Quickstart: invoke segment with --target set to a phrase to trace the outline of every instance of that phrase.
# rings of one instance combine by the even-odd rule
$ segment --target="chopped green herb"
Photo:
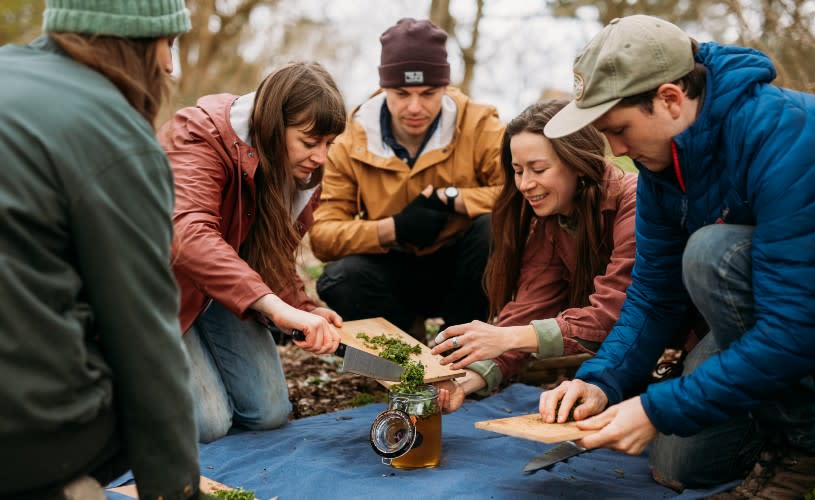
[[[579,399],[571,409],[567,418],[566,422],[571,422],[575,421],[574,415],[574,411],[576,407],[580,405],[582,403],[582,399]],[[562,401],[561,399],[560,401],[558,401],[555,413],[556,418],[559,413],[560,408]]]
[[[381,349],[379,356],[397,363],[404,367],[399,383],[391,386],[390,391],[411,394],[417,393],[419,387],[424,385],[425,366],[421,363],[408,360],[411,354],[421,354],[421,348],[419,344],[412,346],[396,338],[380,335],[371,337],[364,332],[356,333],[356,337],[363,340],[366,346],[372,349]]]
[[[407,361],[406,363],[402,363],[404,369],[400,379],[400,383],[391,386],[390,391],[408,394],[413,394],[417,392],[419,387],[424,385],[424,380],[425,366],[420,362]]]
[[[364,333],[357,333],[356,337],[362,339],[367,347],[374,349],[381,349],[379,356],[402,365],[408,361],[411,354],[421,354],[421,349],[419,344],[411,346],[396,338],[379,335],[375,337],[370,337]]]
[[[214,496],[228,500],[255,500],[256,498],[254,492],[241,488],[232,490],[217,490],[212,493]]]

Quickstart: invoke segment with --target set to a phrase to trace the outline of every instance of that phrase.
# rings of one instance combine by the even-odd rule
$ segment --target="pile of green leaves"
[[[374,349],[381,349],[379,356],[397,363],[403,366],[408,362],[411,354],[421,354],[421,349],[419,344],[412,346],[398,339],[381,335],[371,337],[364,333],[357,333],[356,337],[362,339],[367,347]]]
[[[400,383],[394,385],[390,387],[390,392],[395,392],[409,394],[414,394],[418,392],[420,387],[425,385],[424,382],[425,366],[420,362],[416,362],[408,361],[402,364],[404,369],[400,377]]]
[[[228,500],[255,500],[256,497],[253,491],[245,490],[242,488],[231,490],[216,490],[211,494],[216,497],[221,498]]]
[[[571,409],[567,418],[566,422],[573,422],[575,421],[574,414],[575,408],[581,404],[582,404],[582,399],[578,399],[575,403],[573,407]],[[556,417],[559,413],[560,408],[562,401],[561,399],[557,404],[555,413]]]
[[[416,393],[419,387],[424,385],[425,366],[420,362],[409,361],[410,354],[421,354],[421,348],[419,344],[412,346],[396,338],[380,335],[373,337],[361,332],[356,334],[357,338],[362,339],[368,348],[380,350],[379,356],[400,364],[404,369],[400,379],[400,383],[391,386],[390,391],[411,394]]]

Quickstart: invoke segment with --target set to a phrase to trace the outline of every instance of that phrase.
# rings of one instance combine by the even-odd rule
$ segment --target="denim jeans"
[[[233,425],[255,430],[272,429],[286,424],[291,408],[285,378],[275,342],[267,328],[253,319],[242,321],[218,302],[214,301],[184,335],[184,343],[191,362],[191,380],[196,422],[200,442],[207,443],[226,435]]]
[[[661,482],[677,489],[708,486],[743,477],[755,461],[769,431],[782,432],[787,441],[796,446],[815,449],[815,386],[812,375],[755,408],[748,414],[737,416],[727,422],[706,429],[691,437],[660,435],[654,441],[650,455],[650,463],[655,476]],[[752,226],[718,224],[704,227],[693,234],[687,244],[683,257],[683,280],[692,300],[710,326],[710,333],[688,354],[682,375],[691,372],[709,357],[726,348],[755,324],[752,282]]]
[[[489,251],[490,219],[489,214],[475,218],[471,226],[457,237],[454,243],[428,255],[418,256],[411,253],[393,251],[376,255],[351,255],[328,264],[317,283],[319,297],[346,320],[381,316],[405,331],[409,331],[416,316],[441,316],[447,325],[465,323],[476,319],[487,320],[487,299],[481,282]]]

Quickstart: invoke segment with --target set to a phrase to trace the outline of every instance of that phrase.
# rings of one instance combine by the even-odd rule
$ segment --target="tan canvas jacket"
[[[441,122],[412,168],[396,156],[382,140],[379,118],[385,93],[380,91],[352,112],[345,132],[337,138],[329,153],[324,180],[320,206],[315,213],[315,222],[310,232],[312,249],[319,259],[328,261],[354,254],[385,254],[390,248],[379,244],[376,221],[397,214],[430,183],[435,187],[457,186],[468,215],[453,215],[434,245],[423,249],[403,248],[420,255],[431,253],[448,243],[453,236],[469,226],[471,218],[491,212],[494,201],[504,180],[500,162],[500,145],[504,127],[494,107],[475,103],[455,88],[448,87],[442,103]]]

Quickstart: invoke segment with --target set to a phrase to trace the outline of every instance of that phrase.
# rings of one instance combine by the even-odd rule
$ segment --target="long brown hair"
[[[155,128],[155,120],[162,103],[169,95],[169,79],[158,61],[156,46],[162,40],[158,38],[128,38],[70,33],[53,33],[48,34],[69,57],[99,72],[109,80],[119,89],[130,104],[138,112]]]
[[[568,303],[563,307],[580,307],[588,304],[588,297],[594,290],[593,279],[604,271],[611,257],[611,221],[604,221],[600,208],[604,195],[603,182],[606,166],[604,140],[597,130],[589,126],[560,139],[548,139],[556,153],[566,166],[573,169],[580,175],[573,202],[574,210],[567,223],[574,231],[576,240],[575,271],[568,288]],[[514,299],[524,250],[532,221],[535,214],[515,185],[510,142],[513,137],[523,132],[530,132],[544,136],[543,130],[548,121],[568,103],[562,100],[547,100],[530,106],[508,124],[502,139],[501,161],[506,181],[496,200],[492,214],[492,251],[485,270],[484,283],[489,301],[490,318],[494,319],[508,302]]]
[[[290,214],[298,190],[308,189],[320,183],[323,175],[323,165],[316,169],[307,183],[298,183],[286,166],[287,154],[285,139],[285,128],[307,126],[306,134],[316,137],[339,134],[345,129],[346,114],[342,96],[330,74],[317,62],[293,62],[282,67],[263,79],[257,90],[249,125],[252,142],[258,153],[260,163],[255,179],[257,194],[257,217],[241,250],[243,256],[252,268],[261,275],[268,286],[279,291],[290,285],[295,275],[294,255],[301,239],[300,234],[291,219]]]

